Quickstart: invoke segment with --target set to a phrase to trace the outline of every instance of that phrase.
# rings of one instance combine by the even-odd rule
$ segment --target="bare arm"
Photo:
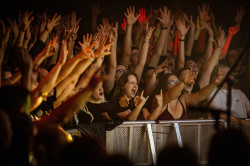
[[[55,82],[57,78],[62,66],[65,62],[66,61],[66,57],[67,51],[62,51],[59,59],[57,63],[52,69],[42,80],[39,84],[34,90],[30,92],[31,100],[31,106],[30,111],[33,111],[37,106],[41,104],[42,100],[42,98],[45,94],[46,97],[47,95],[51,89],[53,89],[55,86]],[[62,41],[62,45],[61,49],[66,50],[67,50],[66,46],[66,42],[64,41]]]
[[[189,23],[190,27],[189,35],[187,40],[185,52],[186,52],[185,55],[186,56],[191,56],[193,46],[194,42],[195,34],[195,25],[192,19],[192,17],[191,15],[189,20],[187,17],[185,17],[187,22]]]
[[[103,84],[104,89],[106,93],[111,93],[109,92],[113,89],[114,85],[115,76],[117,64],[117,56],[116,54],[117,50],[116,46],[117,48],[118,31],[118,22],[116,22],[116,26],[113,29],[113,43],[111,47],[111,53],[109,57],[107,57],[109,61],[107,77],[110,79],[105,80]]]
[[[141,76],[144,68],[144,64],[145,65],[148,53],[149,45],[151,36],[153,32],[154,28],[155,27],[148,28],[147,26],[146,30],[146,34],[143,45],[141,51],[140,50],[139,60],[134,70],[134,72],[137,76],[139,82],[141,78]],[[147,25],[148,27],[148,24]]]
[[[156,120],[161,113],[162,108],[163,104],[163,102],[162,89],[159,95],[155,95],[155,99],[153,99],[153,100],[150,112],[151,112],[150,116],[147,116],[149,117],[145,120]]]
[[[181,34],[179,41],[180,40],[179,50],[178,52],[176,70],[178,70],[184,67],[185,61],[185,37],[190,27],[190,24],[187,28],[185,25],[185,20],[180,18],[176,20],[176,25]]]
[[[201,102],[202,101],[206,99],[213,91],[216,87],[216,86],[220,84],[224,78],[224,76],[222,74],[222,69],[219,69],[219,71],[216,79],[206,86],[199,91],[195,93],[189,94],[185,94],[184,98],[185,98],[186,105],[187,107],[191,106],[195,106]]]
[[[137,20],[140,15],[139,13],[135,18],[134,14],[135,12],[135,8],[130,6],[131,7],[127,8],[127,13],[124,13],[127,19],[127,23],[125,35],[124,40],[124,48],[122,56],[120,62],[120,64],[128,68],[130,60],[131,53],[132,39],[132,29],[133,25]]]
[[[156,43],[154,51],[149,63],[149,66],[156,67],[158,65],[160,57],[162,53],[163,48],[165,39],[167,33],[168,25],[169,27],[170,17],[171,11],[166,9],[168,8],[165,6],[162,12],[162,9],[160,9],[161,14],[161,18],[157,17],[157,19],[161,22],[162,26],[159,37]]]
[[[209,37],[206,49],[204,56],[204,62],[206,63],[210,57],[211,57],[212,53],[214,38],[214,34],[212,28],[210,27],[211,26],[205,23],[205,26],[208,32],[209,36]]]
[[[91,96],[94,89],[97,84],[100,80],[95,80],[90,83],[88,87],[78,93],[66,101],[57,108],[51,113],[50,114],[45,116],[36,122],[37,123],[40,125],[48,123],[60,124],[58,125],[64,124],[71,120],[73,117],[74,113],[78,113],[80,111],[80,107],[88,101]]]
[[[186,70],[186,74],[184,80],[182,81],[178,84],[169,89],[168,90],[168,91],[163,94],[163,106],[164,106],[172,100],[176,99],[180,96],[182,91],[186,85],[187,84],[192,84],[194,83],[194,79],[197,75],[199,73],[193,73],[192,71],[188,70]]]
[[[224,45],[225,41],[225,35],[224,31],[221,31],[220,36],[221,37],[217,38],[217,46],[213,54],[210,58],[203,66],[203,71],[200,78],[199,83],[200,88],[202,88],[208,85],[210,81],[211,74],[214,68],[218,63],[219,62],[219,58],[221,51],[221,50]]]

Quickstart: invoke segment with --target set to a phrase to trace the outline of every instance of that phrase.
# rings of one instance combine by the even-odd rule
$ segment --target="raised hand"
[[[144,92],[143,90],[140,96],[136,96],[134,99],[135,106],[138,107],[143,107],[143,106],[146,102],[148,100],[149,96],[146,97],[146,98],[143,96]]]
[[[195,79],[198,74],[198,72],[194,72],[191,70],[187,69],[186,72],[186,74],[183,80],[184,83],[190,85],[195,83]]]
[[[141,25],[144,24],[145,24],[149,21],[150,15],[147,17],[146,14],[146,9],[141,8],[140,10],[139,8],[139,13],[140,15],[138,19],[138,21]],[[136,17],[138,15],[136,12]]]
[[[150,39],[155,28],[156,27],[148,27],[148,22],[146,25],[146,30],[145,34],[146,32],[145,39],[146,40],[150,40]]]
[[[205,28],[205,23],[204,25],[205,22],[200,21],[199,17],[197,17],[196,27],[198,31],[199,30],[200,31]]]
[[[12,30],[14,33],[14,39],[16,39],[17,38],[19,33],[19,29],[15,18],[13,22],[10,18],[7,18],[8,21],[10,25]]]
[[[50,21],[50,19],[48,20],[46,28],[48,29],[46,29],[48,32],[49,34],[53,29],[53,28],[59,24],[61,19],[61,15],[58,15],[57,17],[57,12]]]
[[[231,26],[233,27],[229,27],[228,33],[230,33],[228,34],[232,36],[235,35],[237,33],[239,28],[237,27],[239,26]]]
[[[163,11],[160,7],[161,19],[160,17],[156,17],[162,24],[162,26],[167,27],[169,27],[170,21],[171,11],[166,8],[168,7],[164,6],[163,9]]]
[[[218,48],[223,48],[225,44],[226,40],[225,34],[224,30],[220,30],[219,35],[217,38],[217,43],[216,41],[217,47]]]
[[[193,22],[193,18],[191,15],[188,19],[188,17],[186,13],[183,13],[185,21],[186,22],[190,25],[191,28],[195,28],[195,23]]]
[[[213,38],[214,36],[213,30],[212,29],[210,25],[206,23],[204,23],[206,30],[208,31],[209,37]]]
[[[83,40],[82,44],[79,40],[79,45],[80,45],[82,50],[83,50],[89,46],[92,40],[92,33],[90,36],[87,32],[86,38],[84,34],[83,36]]]
[[[137,20],[140,16],[141,14],[136,15],[138,16],[134,16],[135,12],[135,7],[133,6],[132,8],[130,5],[128,9],[127,7],[127,13],[124,13],[125,17],[126,15],[127,20],[127,24],[128,26],[132,26]]]
[[[112,27],[111,31],[112,29],[112,35],[113,33],[112,37],[113,35],[113,40],[111,41],[117,41],[118,37],[118,23],[117,21],[114,27]]]
[[[162,90],[161,90],[159,95],[156,94],[155,96],[158,106],[162,107],[163,105],[163,99]]]
[[[124,17],[124,22],[122,23],[121,24],[123,30],[126,31],[126,29],[127,23],[125,18]]]
[[[103,57],[107,55],[110,55],[110,53],[111,55],[110,48],[113,43],[114,42],[112,42],[108,44],[104,46],[105,45],[101,45],[100,48],[97,49],[94,53],[97,59],[98,56],[99,57]]]
[[[185,24],[185,20],[183,19],[178,18],[177,20],[176,18],[176,25],[181,34],[181,35],[185,36],[187,33],[190,27],[190,25],[186,26]]]
[[[24,14],[22,19],[23,23],[23,29],[21,30],[26,31],[28,29],[31,23],[34,19],[34,16],[31,17],[31,15],[33,12],[32,11],[30,12],[26,11]]]
[[[74,10],[71,14],[71,27],[77,27],[79,24],[81,20],[81,16],[77,21],[76,17],[76,13]]]
[[[236,15],[234,19],[235,19],[236,24],[240,24],[242,21],[244,14],[245,16],[246,11],[242,5],[239,9],[237,6],[237,11]]]
[[[102,9],[101,10],[100,5],[98,2],[98,4],[91,6],[90,7],[92,16],[96,16],[99,15]]]
[[[51,39],[46,46],[46,51],[44,55],[47,59],[49,57],[56,54],[59,50],[59,46],[57,42],[57,38],[59,37],[55,36],[52,41]]]
[[[199,14],[199,18],[200,22],[205,22],[209,20],[208,13],[210,6],[208,4],[204,3],[203,5],[202,3],[202,10],[199,5],[199,8],[198,6]]]

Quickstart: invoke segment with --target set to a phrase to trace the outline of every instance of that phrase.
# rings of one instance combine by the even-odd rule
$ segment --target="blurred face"
[[[191,93],[191,92],[193,88],[193,84],[189,85],[186,85],[184,89],[184,91]],[[179,78],[180,81],[183,81],[186,74],[186,70],[183,70],[180,75]]]
[[[138,85],[137,78],[133,75],[129,75],[128,78],[127,84],[126,82],[124,89],[125,87],[125,95],[130,98],[135,97],[136,94],[138,89]]]
[[[169,70],[173,72],[174,70],[175,63],[174,62],[174,58],[170,55],[168,55],[166,59],[167,61],[167,66]]]
[[[103,84],[104,83],[100,82],[94,92],[93,91],[92,99],[96,101],[102,100],[104,96]]]
[[[133,49],[131,52],[131,63],[133,67],[135,67],[137,63],[140,52],[138,49]]]
[[[187,62],[186,60],[186,67],[193,71],[198,72],[198,67],[196,63],[192,60],[188,60]]]
[[[239,52],[236,50],[232,50],[228,51],[228,53],[226,57],[227,57],[227,61],[229,65],[229,66],[233,66],[233,65],[237,60],[239,57]]]
[[[230,70],[230,68],[228,67],[223,67],[222,71],[223,69],[222,74],[222,76],[226,77],[226,76]],[[235,76],[231,75],[228,77],[232,80],[235,78],[233,77]]]
[[[127,69],[122,65],[118,65],[116,71],[115,80],[118,81],[120,77],[123,73],[127,72]]]
[[[172,75],[168,77],[167,88],[168,89],[172,88],[174,86],[179,83],[179,79],[174,75]]]

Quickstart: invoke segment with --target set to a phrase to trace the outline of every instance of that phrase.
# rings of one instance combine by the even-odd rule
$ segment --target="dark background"
[[[137,12],[140,7],[149,8],[150,6],[157,7],[164,5],[167,5],[170,9],[174,10],[179,8],[183,10],[188,14],[193,14],[191,15],[196,16],[198,12],[198,6],[205,2],[211,5],[211,9],[215,15],[217,24],[225,28],[228,28],[228,26],[233,24],[233,17],[236,12],[236,7],[242,5],[246,8],[247,12],[243,20],[244,28],[250,29],[250,0],[207,0],[205,1],[197,0],[136,0],[99,0],[102,7],[102,11],[99,18],[103,17],[110,17],[112,22],[116,20],[122,22],[124,17],[123,13],[128,5],[135,5]],[[82,0],[67,0],[69,1],[61,0],[4,0],[6,1],[1,3],[0,14],[0,18],[4,19],[7,15],[15,19],[18,15],[18,12],[27,10],[32,11],[37,14],[42,13],[48,7],[48,14],[52,16],[55,12],[63,15],[70,14],[74,9],[77,13],[77,16],[82,18],[80,25],[80,33],[90,32],[91,20],[91,16],[89,6],[96,3],[98,1]]]

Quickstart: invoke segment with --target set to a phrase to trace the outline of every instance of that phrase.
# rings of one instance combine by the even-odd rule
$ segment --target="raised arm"
[[[101,11],[100,4],[99,3],[95,5],[90,7],[92,18],[91,25],[91,29],[92,33],[96,33],[97,31],[97,23],[98,15],[99,15]]]
[[[199,91],[195,93],[188,94],[184,94],[185,102],[186,102],[186,106],[189,107],[189,106],[193,107],[200,103],[202,101],[206,99],[213,91],[216,87],[218,85],[221,83],[225,76],[222,74],[223,72],[222,68],[221,70],[220,68],[216,79],[206,86]]]
[[[60,125],[65,124],[73,118],[74,113],[78,113],[81,110],[80,107],[87,102],[90,98],[93,92],[93,91],[100,80],[100,79],[95,78],[93,79],[92,77],[92,80],[88,87],[84,89],[66,101],[48,115],[47,115],[35,122],[39,125],[45,124],[47,123],[51,123]]]
[[[192,71],[187,69],[186,72],[186,74],[183,81],[182,81],[178,84],[177,84],[171,88],[166,92],[163,95],[163,106],[164,106],[172,100],[176,99],[180,96],[182,91],[186,85],[193,84],[194,84],[194,81],[195,77],[199,74],[196,72],[192,72]]]
[[[185,61],[185,37],[190,27],[190,25],[186,26],[185,24],[185,20],[180,18],[177,18],[176,21],[176,25],[178,29],[180,32],[180,36],[179,40],[180,42],[178,54],[177,59],[176,70],[178,70],[184,67]]]
[[[137,65],[135,67],[134,72],[137,76],[139,82],[140,81],[144,67],[145,64],[147,59],[148,52],[150,41],[150,39],[154,30],[155,27],[152,27],[148,28],[148,24],[147,23],[146,33],[144,41],[142,48],[140,52],[139,59]]]
[[[190,16],[189,20],[188,18],[184,13],[185,20],[190,26],[190,28],[188,38],[186,44],[185,52],[185,56],[191,56],[192,51],[194,42],[195,34],[195,25],[193,21],[192,16]]]
[[[207,32],[208,30],[209,38],[207,42],[207,45],[204,56],[204,62],[207,62],[210,57],[211,57],[213,48],[214,38],[214,34],[212,29],[206,22],[205,25]]]
[[[131,7],[127,8],[127,13],[124,13],[125,17],[126,15],[127,21],[126,30],[124,40],[124,47],[122,56],[120,62],[120,64],[128,68],[130,61],[131,52],[132,40],[132,28],[135,23],[140,15],[139,13],[137,16],[134,16],[135,12],[135,7],[133,6],[134,7],[129,6]]]
[[[135,104],[135,108],[132,110],[130,111],[132,112],[125,111],[117,114],[121,119],[130,121],[134,121],[136,120],[138,116],[141,111],[142,108],[146,102],[149,96],[145,98],[143,95],[144,91],[141,91],[143,92],[139,95],[141,96],[136,96],[134,99]]]
[[[161,23],[161,27],[160,34],[156,43],[153,54],[148,65],[152,67],[156,67],[158,65],[160,57],[162,54],[162,52],[164,45],[165,38],[167,33],[167,29],[169,28],[170,19],[171,11],[166,9],[168,8],[165,5],[163,9],[164,10],[160,9],[161,17],[162,18],[157,17],[157,18]]]
[[[61,40],[61,48],[60,57],[57,63],[51,70],[42,80],[39,84],[34,90],[30,92],[31,100],[31,106],[30,111],[32,111],[38,106],[41,104],[43,96],[44,97],[46,97],[50,90],[52,90],[55,86],[55,82],[58,76],[63,64],[65,63],[66,59],[66,54],[68,53],[66,43],[67,45],[66,41]]]
[[[61,15],[58,15],[57,17],[57,13],[55,14],[54,15],[51,20],[49,19],[47,23],[46,28],[42,33],[41,31],[41,34],[39,38],[43,43],[45,43],[49,34],[50,34],[54,27],[58,25],[59,24],[61,19]]]
[[[16,43],[17,48],[18,47],[22,47],[23,46],[24,38],[26,31],[30,26],[31,22],[34,20],[34,16],[31,17],[31,14],[34,12],[30,12],[26,11],[24,14],[23,19],[22,17],[23,24],[24,25],[20,28]]]
[[[148,120],[156,120],[161,113],[161,112],[163,105],[163,99],[162,90],[161,90],[159,95],[155,95],[155,98],[153,99],[150,111],[152,113],[145,119]]]
[[[115,75],[116,71],[117,63],[117,53],[116,55],[117,49],[118,32],[118,22],[116,22],[116,26],[113,28],[112,29],[112,34],[113,38],[112,41],[113,43],[111,47],[111,53],[109,57],[107,57],[108,59],[108,68],[107,77],[110,79],[105,80],[103,83],[103,85],[105,93],[110,93],[114,86]]]
[[[219,62],[219,58],[221,51],[221,50],[225,43],[225,32],[223,30],[220,32],[220,36],[217,39],[217,45],[213,54],[210,58],[203,66],[202,73],[200,78],[199,83],[200,88],[203,88],[209,84],[210,80],[211,74],[214,68],[218,63]]]
[[[220,59],[224,59],[226,56],[231,42],[232,38],[238,31],[238,27],[236,26],[232,27],[230,27],[228,31],[228,33],[225,44],[221,51]]]

